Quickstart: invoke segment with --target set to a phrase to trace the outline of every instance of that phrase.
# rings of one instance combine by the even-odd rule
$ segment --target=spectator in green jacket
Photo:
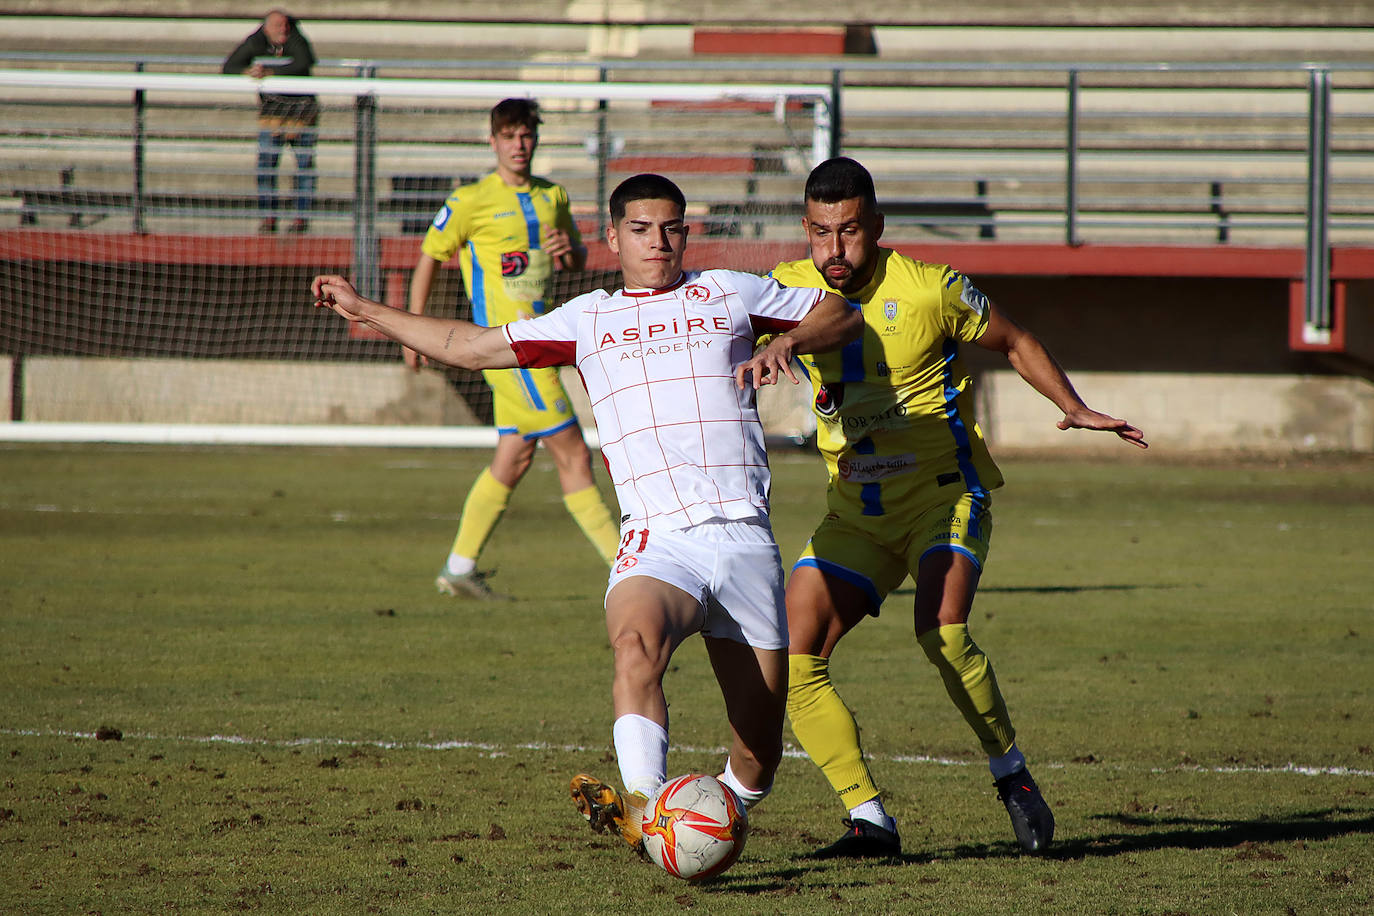
[[[314,157],[317,138],[318,102],[315,95],[261,92],[259,96],[257,184],[259,207],[263,214],[259,232],[274,233],[277,226],[277,169],[283,147],[290,144],[295,157],[295,217],[286,229],[291,233],[306,232],[317,181]],[[316,60],[312,47],[300,30],[298,20],[282,10],[274,9],[267,14],[262,25],[234,49],[221,67],[224,74],[246,73],[257,80],[267,76],[309,76]]]

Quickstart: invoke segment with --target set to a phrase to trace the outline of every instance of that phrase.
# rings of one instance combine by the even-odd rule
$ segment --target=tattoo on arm
[[[446,350],[450,349],[451,344],[454,336],[456,332],[456,329],[451,329],[448,333],[445,341],[444,348]]]

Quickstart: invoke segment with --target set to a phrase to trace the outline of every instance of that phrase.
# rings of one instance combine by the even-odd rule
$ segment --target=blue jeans
[[[277,183],[277,169],[283,147],[290,144],[295,158],[296,168],[294,176],[295,208],[298,218],[305,218],[312,208],[317,181],[314,160],[317,131],[313,127],[301,129],[290,137],[278,131],[263,129],[258,132],[257,177],[258,205],[265,215],[272,216],[278,208]]]

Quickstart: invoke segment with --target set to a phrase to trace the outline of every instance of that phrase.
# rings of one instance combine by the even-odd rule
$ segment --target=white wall
[[[1374,452],[1374,384],[1360,378],[1281,375],[1244,375],[1192,373],[1129,373],[1077,372],[1072,375],[1076,389],[1091,407],[1124,419],[1144,430],[1151,445],[1177,450],[1332,451]],[[1100,447],[1102,437],[1083,431],[1059,431],[1055,425],[1063,415],[1009,369],[987,373],[980,380],[979,403],[983,429],[993,447]]]
[[[399,364],[297,363],[257,361],[32,357],[24,361],[24,420],[50,422],[462,426],[477,422],[468,407],[437,372],[411,373]],[[1322,451],[1374,452],[1374,384],[1359,378],[1307,376],[1075,372],[1074,383],[1090,406],[1126,419],[1144,430],[1152,446],[1181,451],[1245,450],[1263,452]],[[1116,448],[1114,439],[1085,431],[1058,431],[1059,411],[1008,369],[982,374],[978,389],[979,423],[994,448],[1055,448],[1081,451]],[[812,427],[807,410],[809,388],[785,383],[761,393],[761,411],[770,434],[786,436],[805,435]],[[576,373],[568,369],[563,375],[576,411],[591,431],[590,409]],[[4,418],[9,415],[9,384],[0,387]],[[8,380],[10,359],[0,357],[1,377]]]

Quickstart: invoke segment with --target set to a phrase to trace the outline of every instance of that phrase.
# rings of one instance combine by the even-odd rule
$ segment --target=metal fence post
[[[136,234],[145,234],[144,208],[146,135],[145,114],[146,95],[142,88],[134,91],[133,107],[134,111],[133,164],[132,231]],[[144,63],[139,60],[135,65],[135,72],[144,72]]]
[[[834,158],[842,155],[842,119],[841,100],[844,81],[844,74],[841,68],[836,67],[832,71],[831,87],[828,103],[829,107],[827,128],[829,133],[828,158]]]
[[[373,299],[381,299],[380,276],[380,253],[377,233],[376,164],[376,99],[371,93],[360,93],[355,98],[354,196],[353,205],[353,266],[355,286],[363,295]],[[376,67],[372,65],[359,67],[358,76],[364,78],[376,77]]]
[[[609,150],[611,142],[608,130],[608,101],[602,97],[597,104],[596,136],[597,190],[596,201],[597,223],[597,238],[604,238],[606,227],[606,204],[608,197],[608,161],[610,154]],[[598,83],[605,83],[608,75],[607,67],[601,64],[598,68]]]
[[[1304,319],[1302,337],[1304,344],[1326,344],[1330,342],[1332,327],[1332,315],[1330,293],[1329,201],[1331,74],[1327,69],[1315,68],[1309,71],[1309,98],[1307,228],[1304,277],[1305,283]]]
[[[1077,184],[1078,170],[1079,71],[1071,68],[1068,72],[1067,91],[1068,97],[1067,101],[1066,172],[1065,226],[1066,242],[1070,247],[1080,244],[1077,222],[1078,192]]]

